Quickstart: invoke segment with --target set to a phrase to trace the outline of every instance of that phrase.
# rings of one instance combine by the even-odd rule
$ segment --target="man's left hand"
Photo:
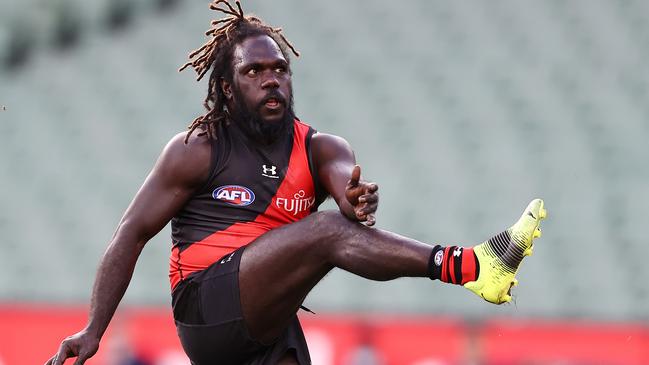
[[[355,165],[350,179],[347,184],[345,191],[345,195],[347,200],[353,209],[353,213],[356,219],[361,222],[366,222],[366,226],[372,226],[376,223],[375,214],[378,207],[379,196],[378,195],[378,185],[374,183],[360,180],[361,172],[360,166]]]

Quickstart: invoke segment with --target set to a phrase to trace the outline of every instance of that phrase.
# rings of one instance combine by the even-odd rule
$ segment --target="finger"
[[[374,214],[377,210],[378,205],[374,204],[372,204],[363,208],[361,211],[363,215],[367,215]]]
[[[67,344],[65,342],[63,343],[62,343],[57,354],[55,355],[53,365],[62,365],[68,357],[68,354],[70,354],[70,350]]]
[[[358,200],[359,203],[366,203],[370,204],[375,203],[378,201],[378,195],[374,194],[365,194],[361,196],[360,196]]]
[[[355,214],[358,220],[361,221],[365,221],[366,219],[366,215],[363,211],[362,209],[358,208],[355,210]]]
[[[52,364],[53,365],[63,365],[65,361],[67,358],[67,356],[58,354],[52,359],[54,360]]]
[[[367,217],[366,224],[367,226],[371,226],[375,225],[376,221],[374,214],[368,214]]]
[[[86,362],[85,361],[90,357],[85,354],[80,354],[77,359],[74,363],[73,365],[82,365]]]
[[[53,361],[54,362],[56,355],[52,356],[45,364],[46,365],[52,365]]]
[[[66,358],[64,354],[63,356],[60,352],[54,356],[52,365],[62,365],[64,362]]]
[[[351,187],[357,187],[360,179],[361,172],[360,167],[359,165],[355,165],[352,171],[352,174],[348,184]]]
[[[378,185],[374,183],[369,183],[367,189],[368,192],[371,193],[376,193],[374,192],[378,191]]]

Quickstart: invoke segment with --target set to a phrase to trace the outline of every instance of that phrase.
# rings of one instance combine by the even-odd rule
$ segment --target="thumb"
[[[76,360],[73,365],[83,365],[86,361],[88,359],[91,357],[88,353],[84,352],[81,353],[80,352]]]
[[[351,177],[348,183],[349,187],[357,187],[360,179],[361,172],[361,169],[359,165],[355,165],[352,171]]]

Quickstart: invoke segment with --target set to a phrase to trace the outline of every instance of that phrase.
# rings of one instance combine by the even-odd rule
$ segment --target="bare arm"
[[[47,361],[47,365],[62,365],[66,358],[78,356],[75,365],[82,364],[98,350],[99,343],[129,284],[139,255],[148,240],[158,233],[181,208],[196,190],[208,178],[210,162],[210,145],[206,138],[193,137],[186,146],[184,140],[185,133],[181,133],[172,139],[166,146],[151,172],[129,206],[121,220],[107,250],[101,260],[97,273],[92,293],[88,324],[83,330],[65,339],[62,343],[57,354]]]
[[[341,212],[350,219],[365,222],[370,226],[375,224],[375,213],[378,207],[378,184],[362,180],[360,166],[356,165],[355,157],[350,145],[344,139],[333,135],[322,133],[317,133],[312,138],[312,153],[314,164],[320,178],[320,182],[336,201]]]

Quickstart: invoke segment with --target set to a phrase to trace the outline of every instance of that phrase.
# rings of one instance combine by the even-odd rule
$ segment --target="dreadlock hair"
[[[206,73],[212,68],[208,84],[208,92],[203,104],[207,112],[195,119],[188,127],[189,131],[185,139],[186,144],[191,134],[199,127],[204,130],[197,135],[199,136],[206,135],[210,138],[215,137],[216,125],[227,121],[228,113],[225,107],[226,99],[219,82],[222,78],[231,82],[233,74],[232,65],[232,57],[235,46],[248,37],[260,35],[266,35],[272,38],[279,46],[284,56],[289,64],[288,49],[298,58],[299,53],[281,32],[282,28],[275,28],[263,23],[257,16],[244,14],[239,0],[235,1],[236,9],[230,4],[230,0],[215,0],[209,5],[210,9],[226,14],[225,18],[212,21],[210,29],[205,33],[210,39],[202,46],[189,54],[189,61],[178,70],[181,71],[190,66],[198,73],[197,81],[201,80]]]

